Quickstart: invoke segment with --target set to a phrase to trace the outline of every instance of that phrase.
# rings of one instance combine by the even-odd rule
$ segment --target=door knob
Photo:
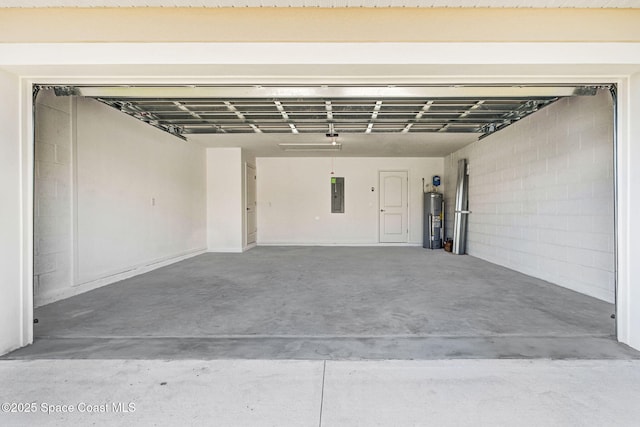
[[[380,209],[380,212],[385,212],[385,210],[384,209]]]

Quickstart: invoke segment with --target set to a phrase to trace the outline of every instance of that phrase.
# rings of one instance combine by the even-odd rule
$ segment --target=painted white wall
[[[61,289],[67,289],[73,286],[73,229],[72,224],[73,200],[72,196],[73,188],[72,129],[71,97],[56,97],[52,90],[43,90],[38,95],[36,103],[35,150],[34,240],[34,300],[37,307]]]
[[[258,244],[375,244],[379,242],[378,236],[379,206],[378,171],[383,170],[407,170],[409,177],[409,243],[422,244],[422,177],[429,183],[432,176],[443,172],[443,158],[335,158],[257,158]],[[330,200],[330,181],[333,161],[334,177],[345,177],[345,213],[332,215]]]
[[[497,133],[458,151],[445,159],[445,178],[450,184],[446,193],[448,218],[452,219],[458,159],[467,158],[470,170],[469,185],[469,214],[467,253],[472,255],[610,302],[615,301],[614,247],[613,116],[611,95],[602,89],[597,96],[565,98]],[[452,236],[453,221],[447,221],[447,236]]]
[[[0,140],[0,207],[0,295],[0,355],[25,344],[22,340],[21,265],[22,261],[21,246],[21,224],[24,219],[21,207],[21,160],[19,103],[20,93],[18,77],[0,70]]]
[[[244,197],[242,152],[241,148],[206,148],[207,168],[206,178],[207,200],[207,244],[209,252],[243,252]]]
[[[76,106],[77,193],[77,285],[90,282],[129,270],[204,250],[205,244],[206,169],[204,149],[186,142],[143,123],[94,100],[78,97]]]

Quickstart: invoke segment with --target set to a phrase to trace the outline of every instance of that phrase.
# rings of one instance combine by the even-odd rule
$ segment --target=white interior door
[[[408,241],[408,171],[380,171],[379,174],[379,199],[380,212],[379,225],[380,229],[379,236],[380,242],[391,243],[403,243]]]
[[[257,192],[256,187],[257,176],[255,167],[247,164],[245,169],[246,177],[245,175],[246,197],[246,227],[247,245],[256,243],[257,237],[257,228],[256,207],[257,203],[256,196]]]

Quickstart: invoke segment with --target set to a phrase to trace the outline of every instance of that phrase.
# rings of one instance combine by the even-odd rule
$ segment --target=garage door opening
[[[633,352],[615,341],[615,267],[613,103],[607,86],[525,86],[514,87],[263,87],[44,87],[36,101],[35,308],[35,345],[14,353],[13,357],[362,358],[629,357]],[[433,175],[441,176],[445,207],[445,237],[452,237],[456,163],[464,157],[469,162],[469,225],[466,257],[422,248],[422,195]],[[399,247],[380,244],[379,175],[384,171],[407,171],[407,241]],[[332,124],[338,136],[340,151],[285,151],[282,144],[331,144],[324,134]],[[329,177],[344,177],[344,213],[331,213]],[[247,169],[256,167],[255,211],[247,205]],[[247,235],[247,211],[256,214],[258,247],[247,252],[253,237]]]

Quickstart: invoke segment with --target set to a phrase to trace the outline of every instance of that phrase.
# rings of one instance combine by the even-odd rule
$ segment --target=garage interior
[[[36,98],[35,260],[34,283],[35,313],[34,344],[9,354],[7,358],[110,358],[417,359],[466,358],[636,358],[640,354],[615,340],[614,110],[609,86],[578,85],[284,86],[43,86]],[[469,163],[469,208],[466,256],[423,247],[423,193],[434,190],[444,195],[444,238],[453,237],[458,160]],[[383,172],[407,176],[396,192],[403,207],[397,232],[385,232]],[[331,213],[334,178],[345,178],[343,211]],[[442,177],[439,188],[432,185],[433,176]]]

